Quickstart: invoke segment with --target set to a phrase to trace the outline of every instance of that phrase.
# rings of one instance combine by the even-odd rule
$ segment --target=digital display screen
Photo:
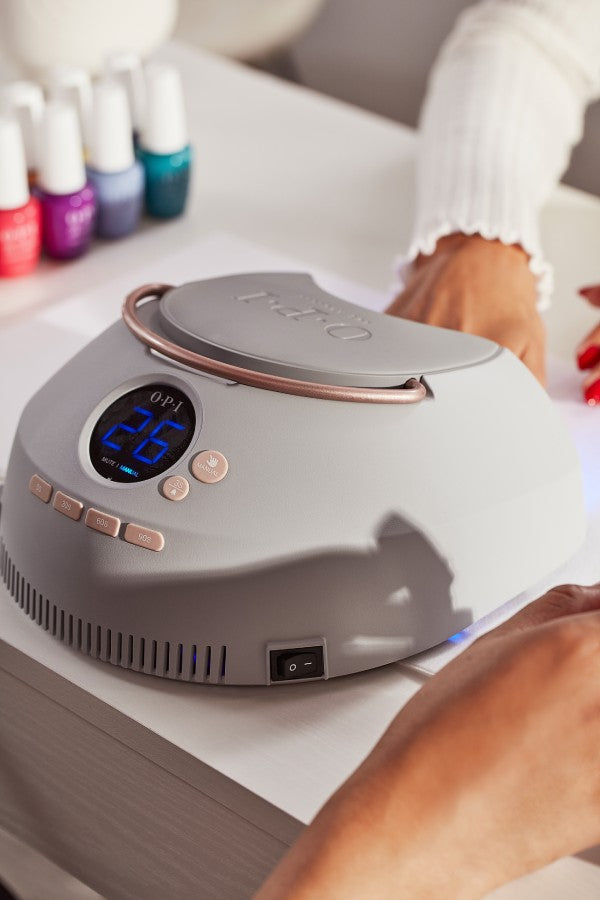
[[[196,418],[193,404],[184,393],[171,385],[153,384],[134,389],[115,400],[103,413],[95,425],[91,436],[89,449],[91,462],[97,472],[106,479],[119,482],[136,482],[146,480],[164,472],[179,460],[190,444],[194,433]]]

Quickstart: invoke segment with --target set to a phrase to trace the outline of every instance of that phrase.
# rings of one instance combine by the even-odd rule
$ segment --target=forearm
[[[544,274],[537,222],[539,209],[565,168],[572,146],[580,137],[585,105],[598,91],[600,80],[600,5],[592,0],[574,0],[568,4],[557,0],[495,0],[470,7],[460,19],[444,47],[433,70],[421,120],[421,139],[417,176],[417,206],[413,240],[408,256],[410,261],[420,253],[431,253],[439,236],[460,230],[523,246],[532,260],[535,274]]]
[[[371,785],[364,785],[370,796],[364,798],[356,784],[346,787],[330,801],[304,833],[256,896],[255,900],[361,900],[368,897],[386,900],[408,897],[420,900],[437,900],[441,897],[465,900],[480,898],[488,889],[487,874],[471,871],[464,850],[457,849],[451,837],[451,823],[421,799],[421,809],[415,807],[416,798],[408,782],[402,788],[387,786],[384,797],[379,797]]]
[[[461,786],[462,771],[455,780],[452,769],[460,770],[451,757],[441,762],[437,755],[437,739],[420,717],[420,703],[410,704],[398,716],[386,735],[362,765],[328,802],[283,860],[256,896],[255,900],[362,900],[368,897],[387,900],[409,897],[413,900],[477,900],[504,879],[474,838],[472,820],[478,817]],[[475,806],[481,805],[474,789]]]

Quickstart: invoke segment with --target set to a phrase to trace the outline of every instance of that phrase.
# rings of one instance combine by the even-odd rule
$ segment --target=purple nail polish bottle
[[[144,189],[144,169],[134,156],[131,122],[125,88],[116,81],[106,80],[98,83],[95,89],[93,111],[91,120],[89,152],[87,169],[88,177],[95,190],[97,202],[96,234],[104,238],[120,238],[134,231],[138,225],[142,209]]]
[[[43,124],[42,157],[38,181],[38,194],[42,207],[42,222],[44,247],[48,255],[60,259],[68,259],[81,255],[88,248],[94,229],[96,206],[94,188],[86,181],[82,144],[77,115],[74,106],[61,101],[52,101],[47,106]]]

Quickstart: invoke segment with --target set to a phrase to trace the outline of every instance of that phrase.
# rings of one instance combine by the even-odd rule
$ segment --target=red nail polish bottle
[[[0,277],[14,277],[27,274],[34,269],[40,256],[41,240],[41,216],[39,200],[29,195],[26,161],[21,133],[16,119],[0,117]]]

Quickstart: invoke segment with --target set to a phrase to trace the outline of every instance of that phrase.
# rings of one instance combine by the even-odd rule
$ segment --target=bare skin
[[[517,245],[505,245],[496,240],[487,240],[480,236],[455,233],[439,240],[433,255],[421,256],[416,260],[404,291],[396,297],[386,311],[390,314],[412,320],[479,335],[493,340],[509,349],[525,363],[541,383],[545,383],[545,328],[536,307],[537,296],[535,278],[529,268],[527,253]]]
[[[558,586],[475,643],[424,686],[400,712],[367,759],[328,802],[256,895],[256,900],[360,900],[410,897],[416,900],[482,898],[489,890],[554,860],[600,842],[600,585],[586,587]]]

